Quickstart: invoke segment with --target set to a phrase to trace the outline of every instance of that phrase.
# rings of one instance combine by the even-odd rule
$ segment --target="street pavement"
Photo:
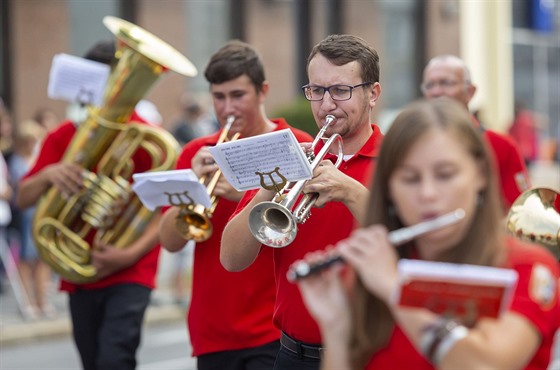
[[[56,336],[70,335],[71,327],[67,304],[67,294],[57,291],[57,284],[53,283],[49,291],[49,300],[55,307],[56,316],[52,318],[44,318],[37,320],[26,320],[19,310],[18,301],[22,299],[18,295],[18,286],[10,283],[7,278],[3,277],[2,285],[3,291],[0,295],[0,348],[6,345]],[[154,323],[174,320],[180,322],[185,319],[186,304],[177,304],[172,297],[170,283],[170,272],[173,268],[177,256],[172,256],[163,250],[158,277],[158,286],[152,294],[152,301],[147,310],[145,321],[147,325]],[[545,186],[560,191],[560,164],[551,162],[537,163],[529,169],[533,186]],[[187,263],[185,268],[189,268]]]
[[[56,336],[71,335],[71,324],[68,309],[67,294],[62,292],[54,292],[49,295],[49,299],[55,308],[55,316],[47,318],[40,318],[33,320],[27,319],[21,314],[13,290],[4,282],[3,292],[0,296],[0,348],[6,345],[21,343],[27,341],[38,340]],[[152,301],[146,311],[145,321],[146,325],[173,321],[182,323],[185,318],[186,307],[173,301],[168,293],[157,288],[153,293]]]
[[[58,291],[58,283],[55,278],[48,288],[48,300],[54,307],[54,317],[42,317],[32,320],[27,318],[22,314],[20,302],[26,300],[21,295],[18,279],[12,275],[11,281],[5,275],[2,279],[2,292],[0,296],[0,348],[8,345],[17,344],[28,341],[39,340],[51,337],[71,335],[71,323],[69,315],[67,293]],[[189,296],[181,302],[175,301],[171,292],[170,278],[169,273],[164,273],[171,271],[171,258],[168,253],[162,251],[162,257],[160,261],[160,270],[163,272],[158,275],[158,286],[152,293],[151,302],[147,309],[145,319],[146,325],[168,322],[184,322]]]

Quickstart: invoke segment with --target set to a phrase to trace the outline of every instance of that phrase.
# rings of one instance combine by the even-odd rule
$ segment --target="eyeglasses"
[[[336,101],[343,101],[351,99],[352,95],[352,90],[355,88],[368,85],[374,82],[364,82],[353,86],[341,84],[337,85],[332,85],[327,87],[311,85],[306,85],[302,87],[302,89],[307,100],[312,101],[321,101],[323,98],[326,91],[328,91],[332,99]]]
[[[456,86],[461,83],[461,82],[454,80],[448,80],[444,79],[444,80],[435,81],[431,81],[424,83],[420,86],[421,90],[425,92],[433,90],[434,88],[438,86],[443,89],[448,89]],[[465,86],[469,84],[471,82],[467,81],[462,82]]]

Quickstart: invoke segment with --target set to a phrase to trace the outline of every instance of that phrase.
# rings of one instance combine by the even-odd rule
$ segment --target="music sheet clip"
[[[52,99],[58,99],[73,103],[79,103],[96,106],[100,106],[103,102],[104,89],[110,73],[110,67],[106,64],[70,55],[62,53],[54,56],[49,74],[48,93],[48,97]]]
[[[261,177],[257,173],[265,174],[279,172],[290,182],[312,178],[312,171],[309,161],[291,130],[285,129],[260,135],[222,143],[210,148],[211,154],[227,180],[237,191],[243,191],[261,188]]]
[[[201,204],[208,208],[211,206],[211,200],[206,188],[199,180],[193,171],[189,169],[177,170],[138,173],[133,175],[134,182],[131,189],[136,193],[145,207],[152,211],[158,207],[170,205],[195,204]]]

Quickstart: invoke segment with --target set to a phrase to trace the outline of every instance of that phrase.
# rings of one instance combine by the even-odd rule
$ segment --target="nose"
[[[321,101],[321,108],[326,111],[330,111],[336,107],[336,103],[332,98],[330,94],[330,92],[326,91],[325,92]]]
[[[227,116],[232,115],[235,111],[235,106],[233,98],[227,97],[224,99],[223,112],[225,116]]]
[[[438,194],[438,193],[435,181],[432,179],[425,178],[421,181],[420,186],[420,194],[423,200],[431,200],[437,198]]]

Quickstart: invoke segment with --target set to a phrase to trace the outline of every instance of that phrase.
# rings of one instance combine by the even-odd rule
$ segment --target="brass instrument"
[[[142,206],[140,201],[131,190],[130,179],[134,171],[133,154],[140,148],[149,155],[153,172],[173,168],[180,147],[171,134],[160,128],[134,123],[127,124],[136,105],[158,78],[169,69],[187,76],[195,76],[197,71],[190,61],[173,48],[152,34],[135,25],[118,18],[107,16],[102,21],[116,37],[118,41],[116,56],[118,60],[107,83],[102,106],[97,109],[90,109],[86,120],[81,123],[62,159],[63,162],[78,164],[83,170],[83,187],[77,194],[67,197],[52,186],[38,203],[33,224],[33,235],[41,258],[66,280],[76,283],[88,283],[96,280],[96,269],[91,263],[91,248],[99,243],[106,243],[124,249],[137,239],[151,220],[153,213]]]
[[[207,186],[207,191],[211,198],[211,207],[207,208],[201,204],[189,204],[181,205],[179,213],[176,218],[176,227],[186,240],[193,240],[197,242],[202,242],[208,240],[212,234],[213,230],[213,226],[210,219],[212,216],[218,203],[219,198],[213,194],[215,188],[221,175],[221,170],[218,169],[210,180]],[[223,129],[216,144],[217,145],[227,141],[227,136],[235,120],[235,116],[229,116]],[[229,141],[235,141],[239,137],[240,133],[235,133]],[[207,178],[202,177],[199,180],[203,185]]]
[[[249,215],[249,227],[253,236],[260,242],[265,245],[276,248],[281,248],[291,244],[297,235],[298,223],[304,223],[310,216],[310,210],[318,198],[318,194],[304,194],[297,206],[292,210],[307,180],[299,180],[291,187],[288,183],[272,201],[262,202],[254,206]],[[338,142],[338,157],[334,167],[339,167],[343,159],[342,137],[335,133],[329,139],[324,138],[325,131],[335,120],[334,116],[328,115],[323,126],[315,138],[307,155],[310,162],[312,171],[314,171],[334,144]],[[325,145],[315,157],[314,153],[315,147],[319,140],[326,140]]]
[[[507,228],[510,233],[517,238],[539,244],[545,247],[553,253],[560,262],[560,214],[558,209],[555,209],[555,204],[560,204],[559,198],[560,192],[547,188],[542,187],[529,189],[522,193],[515,201],[510,209],[507,218]]]

